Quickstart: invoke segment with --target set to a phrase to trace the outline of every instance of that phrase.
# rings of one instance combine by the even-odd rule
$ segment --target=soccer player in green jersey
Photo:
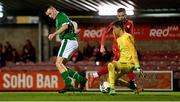
[[[84,89],[85,85],[87,79],[83,77],[74,70],[65,66],[65,64],[67,60],[73,52],[75,50],[78,48],[78,44],[77,40],[75,36],[77,29],[73,29],[76,28],[77,28],[74,21],[73,23],[66,14],[60,11],[57,11],[55,7],[51,6],[49,6],[46,10],[45,12],[47,16],[48,16],[56,21],[56,31],[53,33],[49,34],[48,39],[51,40],[57,35],[59,35],[59,37],[61,40],[61,44],[57,57],[56,62],[56,66],[61,74],[62,77],[66,85],[65,91],[70,90],[68,89],[73,89],[73,86],[71,78],[73,78],[77,80],[81,85],[80,86],[80,91],[82,91]]]

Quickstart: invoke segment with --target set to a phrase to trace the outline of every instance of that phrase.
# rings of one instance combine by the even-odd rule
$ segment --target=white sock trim
[[[78,74],[76,71],[72,78],[74,78],[75,75]]]

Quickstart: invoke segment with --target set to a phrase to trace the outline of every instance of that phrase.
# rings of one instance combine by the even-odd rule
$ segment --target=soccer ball
[[[100,88],[99,86],[101,92],[104,93],[108,93],[110,89],[109,83],[108,82],[104,82],[100,84]]]

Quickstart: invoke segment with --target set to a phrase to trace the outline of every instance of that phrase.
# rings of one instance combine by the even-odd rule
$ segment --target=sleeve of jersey
[[[110,23],[105,29],[103,32],[101,40],[101,46],[105,46],[104,45],[106,39],[106,35],[111,31],[112,27],[112,23]]]
[[[130,50],[130,54],[132,55],[133,63],[135,64],[139,64],[139,62],[137,52],[134,45],[134,39],[129,37],[127,37],[127,44]]]

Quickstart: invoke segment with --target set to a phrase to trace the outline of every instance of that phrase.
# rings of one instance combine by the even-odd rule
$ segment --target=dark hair
[[[120,8],[116,11],[119,13],[119,12],[123,12],[126,13],[126,10],[124,8]]]
[[[46,12],[49,8],[53,7],[55,7],[49,4],[48,4],[44,6],[44,12]]]
[[[116,27],[120,27],[123,31],[124,29],[124,24],[122,20],[118,20],[114,22],[113,23],[112,25]]]

